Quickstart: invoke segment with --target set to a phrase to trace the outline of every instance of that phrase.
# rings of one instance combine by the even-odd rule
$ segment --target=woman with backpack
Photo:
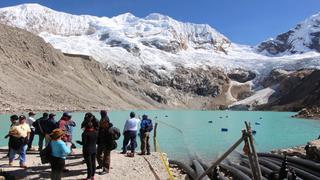
[[[65,160],[67,155],[70,154],[71,151],[70,150],[62,139],[64,135],[64,131],[58,128],[56,129],[54,129],[50,135],[51,141],[49,144],[51,147],[51,158],[50,162],[51,168],[51,176],[50,174],[51,180],[61,180],[62,174],[65,167]]]
[[[120,132],[117,128],[113,127],[113,124],[108,120],[101,120],[100,123],[97,142],[98,146],[97,155],[98,166],[97,169],[102,168],[102,172],[99,174],[104,174],[109,173],[111,158],[111,151],[117,147],[116,141],[115,140],[119,138],[120,134]]]

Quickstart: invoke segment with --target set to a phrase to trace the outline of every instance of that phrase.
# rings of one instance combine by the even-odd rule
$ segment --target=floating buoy
[[[256,130],[253,130],[252,133],[253,134],[255,135],[257,133]]]
[[[227,132],[229,130],[226,128],[221,128],[222,133],[223,132]]]
[[[208,123],[213,123],[213,121],[208,121]]]
[[[262,117],[261,117],[258,119],[262,119]]]
[[[222,119],[222,116],[218,117],[221,119]]]
[[[168,117],[168,115],[165,115],[165,117]]]
[[[225,117],[228,118],[228,116]]]
[[[260,125],[260,122],[255,122],[255,125]]]

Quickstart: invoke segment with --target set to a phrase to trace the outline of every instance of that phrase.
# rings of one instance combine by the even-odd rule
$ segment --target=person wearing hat
[[[33,124],[35,121],[34,116],[37,115],[33,112],[29,112],[28,115],[29,116],[27,120],[27,124],[28,124],[31,130],[30,137],[29,139],[27,151],[33,151],[34,149],[32,147],[32,143],[34,138],[35,132],[35,126],[34,128]]]
[[[136,139],[138,128],[139,122],[140,124],[140,119],[137,118],[136,119],[134,111],[130,113],[130,118],[127,120],[126,121],[123,132],[124,137],[122,150],[124,150],[120,153],[125,154],[127,153],[127,146],[130,140],[130,145],[131,153],[127,155],[129,156],[127,157],[134,157],[135,149],[137,142],[136,144]]]
[[[54,118],[56,115],[54,113],[50,113],[49,116],[49,117],[44,123],[43,129],[45,133],[45,140],[46,146],[47,146],[51,138],[50,139],[50,135],[54,129],[58,128],[57,124]]]
[[[27,168],[26,163],[26,154],[27,144],[29,140],[30,134],[31,131],[29,126],[26,122],[26,118],[24,115],[20,115],[19,118],[19,125],[15,126],[14,126],[10,129],[9,134],[14,140],[15,141],[12,141],[10,147],[9,160],[9,164],[11,167],[16,154],[19,153],[20,165],[20,167],[25,168]]]
[[[69,147],[68,148],[64,141],[62,141],[63,136],[65,135],[64,131],[59,128],[52,130],[52,132],[50,135],[51,141],[49,145],[51,146],[51,155],[52,157],[50,162],[51,170],[50,178],[53,180],[60,180],[65,167],[65,160],[67,155],[71,153],[71,151]]]
[[[44,114],[43,112],[43,116],[36,120],[33,124],[33,125],[35,128],[35,134],[39,136],[38,145],[38,151],[40,152],[43,148],[43,142],[45,138],[45,134],[44,129],[45,123],[49,116],[49,114],[45,112]]]

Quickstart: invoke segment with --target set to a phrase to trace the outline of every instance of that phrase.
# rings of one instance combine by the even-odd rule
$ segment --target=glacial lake
[[[283,148],[306,144],[307,141],[317,138],[320,134],[320,121],[315,120],[297,119],[290,117],[295,113],[289,112],[241,111],[166,111],[160,110],[148,111],[135,111],[137,115],[147,114],[154,122],[158,122],[158,131],[157,136],[161,151],[166,152],[171,159],[183,159],[187,160],[190,155],[194,155],[195,153],[208,160],[213,159],[220,155],[237,140],[241,135],[241,131],[245,126],[244,121],[251,122],[253,128],[256,132],[254,137],[256,147],[259,152],[268,151],[278,148]],[[126,119],[128,118],[130,111],[114,111],[108,112],[111,122],[122,131]],[[7,140],[3,138],[8,131],[10,123],[9,119],[10,114],[0,115],[1,124],[0,135],[1,137],[0,146],[7,146]],[[80,140],[82,131],[80,126],[85,113],[73,112],[73,119],[78,124],[74,131],[74,142]],[[123,136],[118,141],[118,150],[121,150]],[[138,145],[137,152],[140,152],[140,140],[138,139]],[[60,118],[62,113],[57,113],[56,120]],[[221,128],[228,128],[227,132],[221,131]],[[241,151],[243,146],[242,144],[236,151]],[[99,120],[100,117],[99,113],[94,113]],[[38,139],[36,136],[34,144],[37,144]],[[151,137],[151,145],[153,150],[153,141]],[[37,113],[36,118],[42,115]],[[77,145],[78,149],[81,146]]]

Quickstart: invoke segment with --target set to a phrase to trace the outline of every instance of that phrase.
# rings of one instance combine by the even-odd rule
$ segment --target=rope
[[[156,143],[157,149],[160,154],[160,158],[163,163],[170,178],[170,180],[174,180],[174,178],[169,166],[169,165],[165,159],[162,152],[161,151],[160,146],[156,138]]]

